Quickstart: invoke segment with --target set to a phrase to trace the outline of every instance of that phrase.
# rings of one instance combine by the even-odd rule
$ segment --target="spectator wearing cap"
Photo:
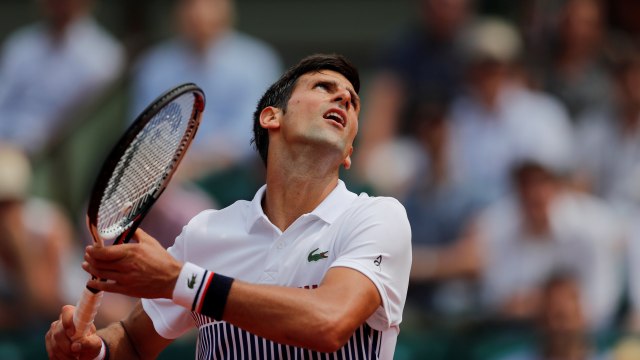
[[[572,153],[573,135],[571,125],[566,110],[559,101],[547,94],[531,90],[525,86],[518,63],[522,47],[520,35],[510,23],[496,18],[485,18],[477,22],[468,34],[466,41],[467,80],[466,93],[453,100],[449,116],[451,120],[450,132],[451,176],[459,184],[475,194],[480,202],[489,203],[507,192],[509,187],[509,172],[514,163],[521,159],[529,157],[542,158],[548,164],[556,168],[572,166]]]
[[[0,321],[0,330],[22,331],[46,329],[51,318],[58,312],[61,305],[73,299],[68,293],[72,280],[66,272],[66,264],[71,254],[73,234],[71,225],[60,209],[46,200],[33,197],[29,194],[29,185],[31,181],[31,168],[27,156],[16,148],[0,144],[0,244]],[[81,284],[75,284],[77,288],[81,290]]]
[[[479,19],[471,28],[464,41],[467,72],[466,93],[455,98],[452,104],[423,102],[415,106],[409,127],[424,156],[395,156],[391,166],[395,169],[410,161],[414,162],[414,178],[408,191],[396,191],[406,188],[406,181],[397,181],[394,195],[401,194],[412,226],[413,262],[408,304],[429,315],[436,315],[436,320],[449,321],[451,315],[463,317],[476,309],[478,296],[475,276],[482,272],[481,250],[469,223],[479,209],[492,203],[511,191],[510,171],[512,166],[525,157],[540,159],[555,170],[564,172],[572,167],[572,130],[566,111],[559,102],[548,95],[530,90],[519,80],[516,63],[521,47],[519,35],[510,24],[498,19]],[[389,167],[378,166],[377,176],[369,175],[373,186],[389,178],[401,180],[402,171],[389,171]],[[381,163],[377,151],[370,154],[375,163]],[[416,154],[415,149],[405,145],[408,154]]]

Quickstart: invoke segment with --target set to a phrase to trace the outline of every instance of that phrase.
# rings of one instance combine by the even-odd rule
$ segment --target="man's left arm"
[[[255,334],[280,343],[309,348],[323,352],[334,352],[344,345],[359,326],[363,324],[381,304],[381,298],[375,285],[364,274],[349,268],[337,267],[329,270],[320,286],[315,289],[305,289],[253,284],[235,280],[229,294],[222,319]]]

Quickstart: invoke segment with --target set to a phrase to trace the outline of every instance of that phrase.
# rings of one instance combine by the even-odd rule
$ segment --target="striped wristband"
[[[195,312],[212,317],[217,320],[221,320],[223,315],[228,295],[234,278],[232,278],[217,274],[202,268],[192,263],[186,262],[183,267],[176,282],[172,297],[173,302]]]

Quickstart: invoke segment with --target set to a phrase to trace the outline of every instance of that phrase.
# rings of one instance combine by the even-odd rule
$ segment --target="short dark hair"
[[[524,159],[517,162],[511,167],[511,174],[512,180],[516,187],[520,187],[532,180],[537,180],[552,181],[557,178],[556,174],[549,167],[544,165],[540,162],[532,159]]]
[[[269,139],[267,130],[261,127],[260,122],[260,113],[267,107],[272,106],[280,109],[285,113],[287,109],[287,104],[292,94],[297,80],[302,76],[308,73],[326,70],[336,71],[345,77],[352,85],[357,94],[360,88],[360,80],[358,71],[354,65],[342,55],[334,54],[314,54],[303,59],[297,64],[290,68],[273,84],[268,88],[259,101],[253,116],[253,132],[254,136],[252,142],[266,166],[268,151]]]

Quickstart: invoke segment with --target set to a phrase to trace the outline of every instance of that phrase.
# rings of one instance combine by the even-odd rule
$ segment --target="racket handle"
[[[101,302],[104,293],[101,291],[95,293],[86,288],[85,288],[81,297],[77,305],[74,313],[73,320],[76,331],[72,338],[74,340],[85,336],[88,334]]]

